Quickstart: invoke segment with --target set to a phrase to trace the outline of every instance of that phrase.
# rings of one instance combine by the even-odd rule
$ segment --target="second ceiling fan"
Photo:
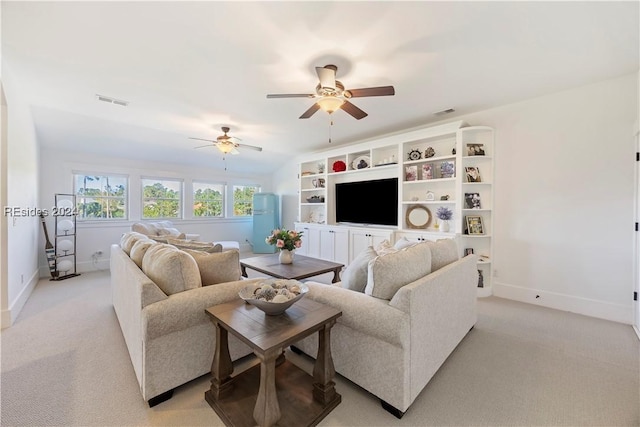
[[[317,98],[317,101],[306,111],[298,118],[305,119],[311,117],[317,110],[322,109],[330,114],[340,108],[355,118],[359,120],[369,115],[349,101],[349,99],[359,97],[384,96],[390,96],[395,94],[395,90],[393,86],[387,86],[353,89],[345,89],[344,85],[336,79],[337,66],[329,64],[322,67],[316,67],[316,71],[320,83],[316,86],[315,93],[307,94],[268,94],[266,98]]]
[[[211,142],[212,144],[196,147],[194,148],[203,148],[213,146],[217,147],[222,153],[227,154],[239,154],[237,148],[245,148],[252,149],[258,151],[262,151],[261,147],[237,143],[241,139],[227,135],[231,128],[225,126],[220,129],[225,133],[219,136],[214,140],[200,138],[190,137],[190,139],[205,141]]]

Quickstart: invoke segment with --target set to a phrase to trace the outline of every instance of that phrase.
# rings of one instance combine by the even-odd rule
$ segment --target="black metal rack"
[[[57,281],[81,275],[77,271],[76,255],[77,245],[76,237],[77,231],[76,227],[77,223],[76,219],[77,213],[76,196],[73,194],[55,193],[55,203],[52,209],[52,214],[55,219],[55,243],[54,241],[55,252],[56,268],[54,277],[49,280]],[[71,248],[64,242],[71,242]],[[69,262],[71,266],[67,263],[65,261]]]

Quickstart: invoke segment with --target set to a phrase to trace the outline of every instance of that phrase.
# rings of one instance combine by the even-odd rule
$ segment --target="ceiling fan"
[[[220,129],[225,133],[217,137],[216,140],[203,139],[201,138],[190,137],[190,139],[212,142],[214,146],[218,148],[223,154],[239,154],[238,148],[245,148],[252,149],[258,151],[262,151],[261,147],[254,146],[245,144],[241,144],[235,141],[239,141],[241,139],[227,135],[230,130],[231,129],[225,126]],[[201,146],[194,148],[198,148],[211,147],[211,144]]]
[[[300,97],[311,98],[317,98],[317,101],[306,111],[298,118],[305,119],[310,117],[317,111],[321,109],[330,114],[340,108],[358,120],[367,116],[368,114],[350,102],[349,99],[359,97],[384,96],[395,95],[395,90],[393,86],[386,86],[355,89],[345,89],[344,85],[336,79],[337,66],[329,64],[322,67],[316,67],[316,72],[319,79],[319,83],[315,89],[315,93],[307,94],[268,94],[266,98],[296,98]]]

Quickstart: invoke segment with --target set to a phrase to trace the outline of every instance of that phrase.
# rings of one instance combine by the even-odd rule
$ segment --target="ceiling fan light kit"
[[[320,109],[330,114],[339,109],[341,109],[353,117],[359,120],[367,116],[367,113],[362,110],[348,100],[357,97],[386,96],[390,96],[395,95],[395,90],[393,86],[387,86],[353,89],[347,90],[341,82],[335,79],[337,70],[337,66],[330,64],[323,67],[315,67],[319,82],[315,89],[315,93],[307,94],[268,94],[266,98],[297,98],[302,97],[315,98],[318,100],[298,118],[303,119],[307,119]]]

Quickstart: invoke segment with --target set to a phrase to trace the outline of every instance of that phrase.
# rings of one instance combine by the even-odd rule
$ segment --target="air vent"
[[[438,116],[448,114],[455,112],[455,109],[453,108],[449,108],[444,110],[443,110],[433,113],[434,115]]]
[[[128,101],[121,100],[106,96],[102,95],[96,94],[96,98],[100,101],[118,105],[127,107],[129,103]]]

